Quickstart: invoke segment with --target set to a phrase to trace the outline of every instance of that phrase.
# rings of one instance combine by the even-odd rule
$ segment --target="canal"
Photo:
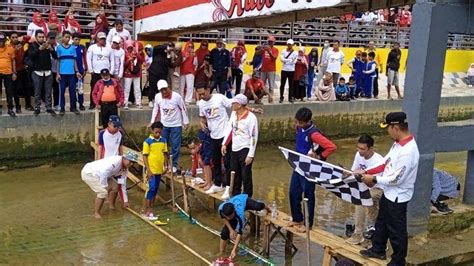
[[[118,206],[116,210],[109,210],[105,204],[103,219],[98,221],[92,217],[94,194],[80,179],[80,172],[82,165],[60,165],[56,167],[46,166],[30,169],[0,172],[0,199],[1,203],[0,224],[0,264],[30,265],[35,264],[144,264],[201,265],[200,261],[182,248],[140,220]],[[291,169],[276,145],[263,145],[258,147],[253,169],[254,197],[267,202],[275,200],[279,209],[289,214],[288,193],[288,186]],[[215,259],[218,255],[218,237],[190,223],[187,219],[172,212],[165,206],[159,206],[155,209],[162,219],[170,219],[169,224],[163,228],[208,259]],[[316,225],[339,235],[343,235],[346,223],[352,222],[353,206],[337,198],[330,193],[317,187]],[[304,241],[295,237],[295,244],[301,250],[292,258],[284,258],[284,240],[278,239],[272,243],[271,260],[279,265],[286,264],[300,265],[305,263]],[[464,180],[466,153],[437,154],[436,167],[447,171]],[[205,198],[192,196],[191,201],[192,213],[198,220],[215,229],[219,229],[222,225],[217,213],[211,213],[205,209]],[[335,141],[339,150],[329,160],[350,167],[356,150],[354,139],[344,139]],[[132,188],[130,192],[132,207],[136,210],[141,210],[143,193],[137,188]],[[376,137],[376,150],[384,155],[391,145],[391,140],[386,137]],[[239,265],[259,263],[248,254],[240,253]],[[253,237],[248,237],[245,243],[256,249],[262,248],[259,240]],[[183,156],[183,167],[190,167],[190,156]],[[313,245],[312,253],[315,258],[320,257],[320,249]],[[278,145],[291,148],[293,143],[283,143]],[[166,191],[162,189],[160,193],[165,198],[169,198]]]

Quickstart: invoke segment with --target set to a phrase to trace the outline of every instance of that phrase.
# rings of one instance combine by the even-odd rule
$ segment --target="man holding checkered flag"
[[[297,112],[295,116],[296,128],[296,151],[301,154],[307,155],[323,161],[336,150],[336,145],[322,134],[320,130],[312,123],[312,114],[311,110],[305,107],[301,107]],[[311,229],[314,219],[315,197],[315,183],[308,181],[303,172],[295,170],[291,177],[289,192],[292,220],[289,225],[294,227],[301,232],[305,232],[304,219],[301,206],[302,194],[308,199],[308,206],[309,226]]]

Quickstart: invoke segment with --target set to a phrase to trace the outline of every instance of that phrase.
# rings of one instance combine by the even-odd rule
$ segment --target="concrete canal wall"
[[[44,113],[37,117],[27,114],[12,118],[5,116],[0,116],[0,167],[6,165],[11,166],[27,164],[34,164],[37,160],[52,159],[56,161],[80,159],[90,155],[91,151],[88,144],[94,137],[94,112],[85,112],[80,115],[69,113],[63,116],[52,117]],[[383,133],[378,124],[387,112],[401,110],[402,101],[375,100],[377,101],[365,101],[318,103],[275,104],[262,106],[264,114],[258,116],[260,123],[259,143],[269,143],[292,140],[294,136],[293,118],[297,109],[304,106],[310,108],[313,112],[315,122],[323,131],[327,135],[334,138],[340,138],[358,135],[365,132],[373,134]],[[455,121],[471,118],[474,111],[474,97],[446,97],[442,98],[439,114],[439,121]],[[149,121],[151,113],[150,109],[136,110],[121,111],[121,115],[125,129],[140,144],[146,135],[145,126]],[[188,110],[192,127],[184,133],[185,138],[195,135],[198,128],[198,109],[194,106],[190,106]]]

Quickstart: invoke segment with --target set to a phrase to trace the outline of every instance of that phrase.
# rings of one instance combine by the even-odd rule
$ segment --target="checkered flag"
[[[356,205],[371,206],[374,204],[373,203],[369,189],[363,182],[358,182],[353,175],[343,179],[343,168],[331,164],[296,152],[282,147],[279,147],[287,160],[297,173],[305,177],[309,181],[313,182],[331,192],[343,200]]]

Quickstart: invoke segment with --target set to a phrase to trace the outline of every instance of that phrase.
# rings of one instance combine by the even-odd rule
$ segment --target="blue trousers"
[[[161,175],[152,175],[147,184],[147,189],[145,193],[145,199],[148,200],[154,200],[154,199],[157,194],[159,188],[161,177]]]
[[[315,200],[315,183],[306,180],[306,178],[294,171],[291,177],[289,191],[290,205],[292,217],[294,222],[303,222],[304,220],[301,203],[303,199],[303,193],[306,198],[308,198],[309,226],[312,227],[314,218]]]
[[[377,76],[366,76],[364,80],[364,85],[363,90],[364,96],[369,97],[367,98],[371,98],[374,96],[373,93],[374,85],[374,81],[376,77]]]
[[[70,110],[72,111],[76,109],[76,101],[77,103],[76,94],[76,83],[77,77],[73,74],[62,74],[61,73],[60,78],[61,76],[60,85],[59,104],[62,110],[63,109],[65,108],[65,94],[66,86],[69,90],[70,104]]]
[[[308,72],[308,82],[307,87],[306,96],[308,99],[312,97],[312,94],[315,75],[314,69],[309,69]]]
[[[174,167],[178,167],[178,162],[180,155],[180,149],[182,141],[182,127],[164,127],[162,131],[162,135],[168,142],[168,143],[171,147],[171,154],[173,157],[173,165]]]

